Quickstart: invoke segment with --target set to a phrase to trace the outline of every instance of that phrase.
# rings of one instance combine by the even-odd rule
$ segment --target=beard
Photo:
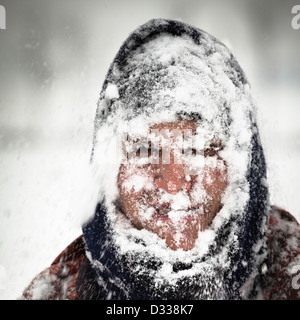
[[[128,216],[134,226],[140,230],[145,229],[156,234],[161,238],[166,240],[168,246],[174,250],[181,248],[185,250],[190,250],[194,245],[200,231],[204,231],[209,226],[215,215],[220,209],[222,205],[220,202],[216,203],[212,197],[208,195],[204,188],[195,182],[192,189],[188,190],[181,190],[175,194],[171,194],[162,189],[152,188],[144,189],[135,196],[132,202],[123,204],[122,209],[123,213]]]
[[[180,300],[207,299],[238,299],[238,293],[234,292],[226,280],[230,275],[233,266],[233,262],[230,257],[234,255],[234,250],[229,249],[229,255],[226,247],[223,253],[217,252],[221,248],[220,243],[224,244],[231,235],[229,234],[216,234],[210,230],[204,232],[200,232],[200,237],[197,244],[189,251],[179,250],[171,250],[155,233],[144,230],[138,230],[127,226],[122,232],[113,234],[118,254],[118,259],[122,265],[122,270],[126,273],[126,277],[129,281],[128,289],[125,293],[127,299],[176,299]],[[190,238],[190,231],[188,235]]]

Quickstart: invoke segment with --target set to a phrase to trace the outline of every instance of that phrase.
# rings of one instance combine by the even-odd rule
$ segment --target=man
[[[95,131],[91,165],[97,182],[97,201],[95,213],[83,226],[83,235],[74,241],[53,263],[50,267],[35,278],[23,294],[23,299],[298,299],[297,278],[299,269],[300,229],[296,220],[286,211],[270,206],[269,201],[265,161],[256,121],[256,113],[248,82],[242,70],[229,50],[215,38],[203,31],[178,21],[157,19],[150,21],[133,32],[121,47],[110,68],[102,88],[95,121]]]

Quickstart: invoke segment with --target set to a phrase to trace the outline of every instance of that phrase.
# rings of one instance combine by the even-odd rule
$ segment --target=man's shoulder
[[[277,206],[271,206],[271,208],[269,216],[269,226],[272,230],[273,226],[279,226],[283,224],[281,223],[293,223],[299,227],[299,223],[295,217],[292,214],[285,210]]]
[[[76,291],[76,282],[79,269],[82,263],[86,258],[84,241],[82,235],[77,238],[60,253],[50,266],[44,270],[35,277],[24,291],[21,299],[28,300],[55,300],[78,299]]]
[[[269,270],[267,278],[267,297],[270,299],[300,299],[300,283],[297,285],[298,276],[300,269],[300,226],[296,218],[287,211],[273,205],[270,210],[267,236],[267,240],[269,252]]]
[[[64,263],[73,262],[78,261],[85,257],[85,246],[83,238],[83,235],[80,235],[59,254],[53,262],[52,265],[54,265]]]

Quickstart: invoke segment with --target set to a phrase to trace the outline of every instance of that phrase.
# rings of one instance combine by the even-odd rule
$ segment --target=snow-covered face
[[[223,147],[220,142],[214,140],[206,141],[200,157],[195,156],[196,152],[193,145],[189,145],[193,152],[178,160],[178,147],[175,137],[169,140],[169,161],[164,161],[163,151],[159,149],[157,161],[135,161],[129,160],[122,163],[119,169],[118,182],[122,211],[136,229],[145,229],[156,234],[161,238],[165,240],[167,245],[173,250],[182,249],[186,251],[193,248],[200,232],[205,230],[210,224],[222,206],[222,196],[227,184],[227,164],[218,153]],[[196,133],[198,125],[195,121],[185,120],[161,123],[150,126],[148,130],[158,132],[179,132],[183,136],[185,132]],[[153,151],[149,146],[149,155]],[[198,165],[193,163],[198,160]]]

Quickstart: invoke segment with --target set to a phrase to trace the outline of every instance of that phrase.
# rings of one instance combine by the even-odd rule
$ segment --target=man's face
[[[200,158],[194,157],[196,152],[191,144],[192,152],[178,161],[178,141],[173,137],[167,141],[167,146],[162,143],[157,153],[158,159],[144,164],[138,161],[127,161],[120,166],[118,178],[118,185],[121,203],[121,210],[137,229],[145,229],[156,234],[161,238],[165,240],[167,245],[174,250],[180,249],[189,250],[193,248],[198,237],[198,233],[208,227],[221,207],[221,197],[227,185],[227,166],[225,161],[219,156],[218,151],[222,149],[220,142],[213,140],[206,142]],[[175,122],[160,123],[150,127],[150,131],[161,132],[179,132],[183,137],[186,132],[196,134],[197,126],[195,121],[180,120]],[[202,159],[202,164],[195,170],[191,171],[191,163],[198,159]],[[163,147],[168,149],[168,161],[165,161]],[[149,154],[154,150],[149,143]]]

